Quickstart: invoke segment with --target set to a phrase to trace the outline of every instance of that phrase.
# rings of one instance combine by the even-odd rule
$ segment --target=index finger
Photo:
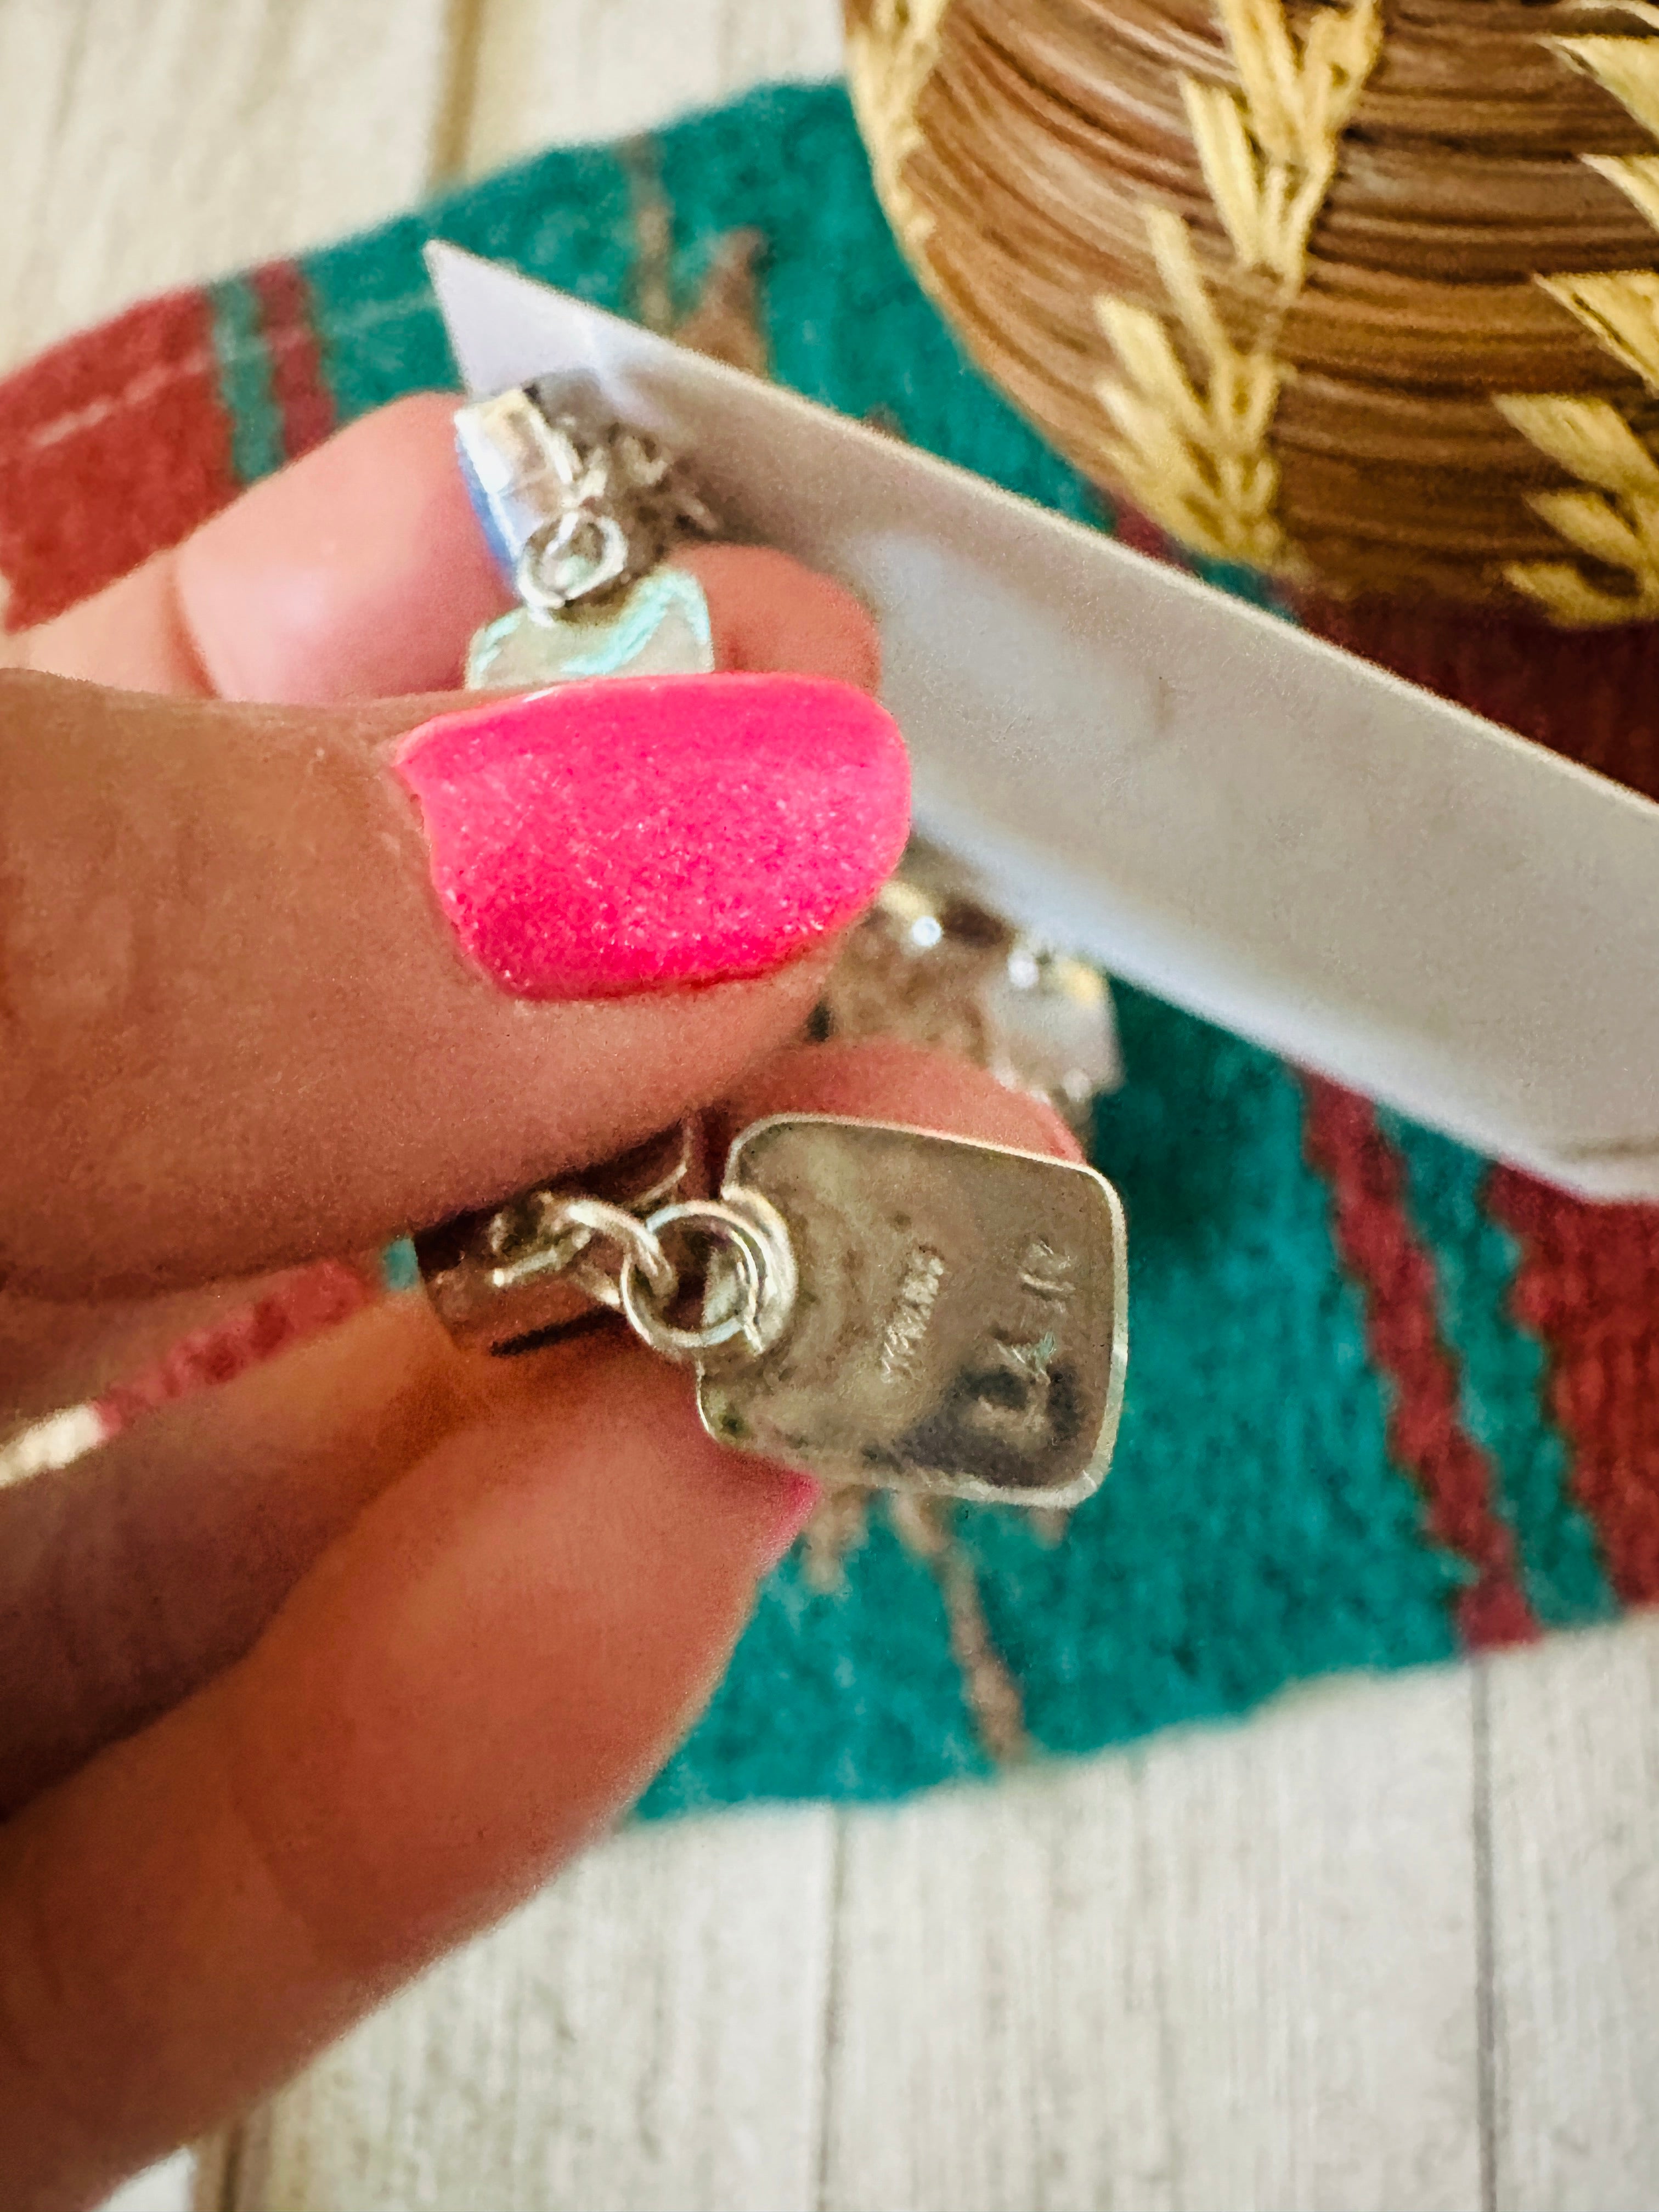
[[[528,1007],[481,985],[443,941],[408,804],[373,757],[376,740],[416,719],[410,708],[361,720],[222,719],[90,693],[21,691],[0,678],[9,803],[0,823],[0,931],[9,1042],[0,1086],[21,1137],[0,1165],[0,1198],[15,1196],[0,1256],[13,1281],[57,1298],[181,1283],[349,1248],[640,1135],[715,1091],[805,1016],[816,981],[789,962],[872,890],[891,854],[872,852],[870,877],[748,965],[770,979],[677,991],[590,1009]],[[453,459],[450,401],[426,394],[365,419],[236,503],[187,543],[14,646],[33,668],[149,690],[325,702],[454,680],[470,631],[502,603]],[[765,550],[707,545],[685,556],[702,576],[724,666],[802,670],[867,688],[877,673],[873,626],[848,593]],[[809,757],[779,791],[792,806],[811,788],[822,763]],[[760,872],[780,889],[779,848]],[[739,801],[753,780],[735,760]],[[592,982],[567,977],[579,1003]]]
[[[192,537],[52,622],[0,644],[0,662],[136,690],[312,704],[434,691],[457,686],[470,635],[509,604],[466,498],[454,459],[452,396],[414,394],[349,426],[295,465],[255,486]],[[787,669],[875,688],[878,655],[872,622],[842,586],[767,549],[714,545],[688,548],[679,558],[704,585],[720,666],[734,670]]]
[[[716,676],[581,684],[428,719],[411,703],[329,712],[161,700],[15,673],[0,678],[0,1012],[7,1048],[0,1057],[0,1274],[40,1294],[71,1297],[240,1276],[375,1243],[635,1142],[717,1095],[804,1020],[835,936],[868,902],[898,857],[908,826],[908,775],[897,733],[876,704],[852,687],[781,677]]]
[[[500,1913],[634,1796],[705,1696],[748,1607],[755,1581],[793,1533],[811,1496],[763,1462],[726,1453],[698,1425],[689,1377],[622,1340],[563,1346],[520,1395],[465,1401],[441,1442],[428,1432],[413,1469],[364,1474],[381,1445],[444,1425],[427,1414],[432,1365],[458,1366],[415,1300],[356,1325],[406,1346],[404,1406],[374,1395],[374,1361],[311,1356],[314,1380],[328,1367],[327,1406],[274,1407],[270,1376],[230,1386],[248,1404],[229,1431],[185,1413],[133,1436],[110,1462],[137,1485],[191,1488],[224,1555],[241,1557],[236,1498],[266,1527],[292,1524],[305,1493],[329,1500],[333,1542],[242,1662],[27,1808],[0,1838],[0,2048],[27,2052],[31,2069],[0,2084],[0,2142],[27,2116],[41,2172],[80,2172],[88,2190],[256,2094],[441,1947]],[[978,1071],[901,1046],[810,1049],[775,1066],[747,1100],[750,1110],[852,1111],[1061,1154],[1075,1149],[1057,1116]],[[137,1550],[123,1566],[179,1630],[174,1695],[248,1646],[250,1591],[170,1587],[189,1567]],[[273,1482],[270,1468],[298,1419],[308,1432],[300,1464]],[[160,1669],[147,1658],[148,1709],[127,1688],[126,1728],[155,1712]],[[64,1688],[86,1695],[79,1685],[42,1684],[39,1700],[64,1728]],[[13,1758],[39,1727],[34,1712],[13,1712]],[[96,1622],[75,1648],[116,1664]]]

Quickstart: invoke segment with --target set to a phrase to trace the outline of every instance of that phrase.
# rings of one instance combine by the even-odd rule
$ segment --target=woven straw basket
[[[1342,595],[1370,591],[1539,608],[1556,623],[1582,627],[1659,616],[1659,4],[1511,0],[848,0],[849,77],[880,192],[908,257],[980,362],[1077,465],[1192,548]]]

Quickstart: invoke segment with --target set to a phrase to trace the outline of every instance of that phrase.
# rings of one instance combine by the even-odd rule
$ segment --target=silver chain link
[[[544,1229],[554,1240],[580,1233],[589,1270],[593,1265],[589,1239],[603,1239],[619,1253],[612,1298],[638,1338],[652,1350],[677,1363],[705,1366],[722,1354],[745,1360],[758,1357],[776,1341],[794,1308],[797,1282],[793,1252],[787,1225],[769,1202],[746,1192],[732,1200],[679,1201],[662,1206],[644,1219],[606,1202],[579,1196],[562,1200],[547,1212]],[[680,1327],[667,1317],[686,1284],[665,1242],[665,1234],[684,1243],[701,1243],[709,1249],[703,1267],[703,1320],[696,1328]]]
[[[676,544],[689,535],[713,536],[719,526],[697,491],[684,463],[658,440],[623,424],[595,424],[577,415],[558,410],[546,386],[529,387],[544,417],[548,471],[542,486],[555,508],[525,543],[515,563],[515,587],[531,612],[546,622],[585,602],[599,600],[656,569]]]

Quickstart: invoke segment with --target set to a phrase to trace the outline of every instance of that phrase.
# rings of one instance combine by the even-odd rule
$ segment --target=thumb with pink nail
[[[468,636],[503,604],[450,459],[448,403],[420,398],[368,418],[99,598],[0,647],[0,1383],[12,1421],[114,1392],[189,1329],[204,1343],[320,1261],[357,1288],[337,1326],[139,1419],[63,1471],[0,1487],[0,2192],[22,2212],[89,2205],[125,2173],[243,2109],[441,1950],[500,1915],[624,1811],[702,1708],[769,1572],[811,1510],[811,1486],[705,1436],[684,1377],[618,1334],[498,1363],[459,1352],[419,1296],[385,1297],[349,1255],[618,1152],[687,1115],[738,1096],[908,1121],[1040,1150],[1066,1147],[1052,1116],[971,1071],[910,1053],[795,1050],[841,935],[875,896],[906,842],[909,787],[900,737],[874,699],[874,635],[848,595],[772,553],[714,545],[694,553],[724,673],[575,685],[520,698],[454,695]]]

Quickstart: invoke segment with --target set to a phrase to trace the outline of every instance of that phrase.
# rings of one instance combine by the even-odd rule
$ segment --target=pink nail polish
[[[850,921],[866,906],[898,860],[908,828],[908,765],[895,725],[866,694],[831,682],[777,674],[599,681],[493,702],[424,724],[402,741],[393,764],[424,817],[438,900],[465,951],[505,989],[531,999],[582,1000],[752,975],[776,966]]]

